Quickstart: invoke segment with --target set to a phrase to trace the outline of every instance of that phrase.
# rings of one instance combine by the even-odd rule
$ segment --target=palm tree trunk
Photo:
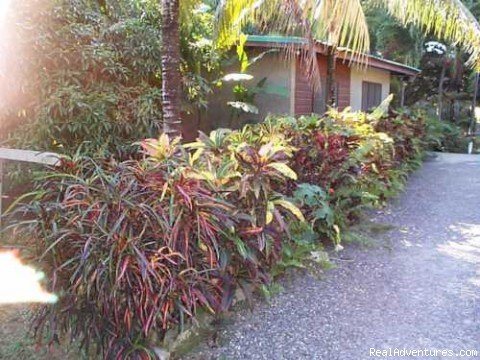
[[[333,108],[337,106],[336,101],[336,92],[335,87],[336,81],[335,77],[336,69],[336,51],[335,47],[331,47],[328,53],[327,58],[327,71],[325,91],[326,99],[325,103],[327,107],[331,107]]]
[[[163,123],[163,132],[173,137],[181,135],[181,86],[180,63],[180,40],[179,17],[179,0],[161,0],[162,12],[162,25],[161,29],[162,35],[162,101]]]

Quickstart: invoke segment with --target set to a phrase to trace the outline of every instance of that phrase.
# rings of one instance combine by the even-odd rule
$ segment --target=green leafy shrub
[[[441,121],[437,118],[433,116],[426,116],[426,127],[428,148],[434,151],[449,152],[456,152],[463,153],[467,152],[469,139],[465,138],[463,129],[457,125],[447,121]]]
[[[479,147],[475,146],[478,142],[476,138],[468,135],[469,126],[471,125],[471,115],[468,113],[456,118],[455,121],[448,119],[439,120],[436,109],[431,107],[431,104],[420,103],[415,106],[413,110],[404,110],[410,116],[417,117],[419,116],[424,119],[425,127],[425,137],[426,147],[432,151],[459,153],[468,153],[469,142],[473,141],[474,145],[473,152]],[[469,102],[467,107],[463,108],[463,110],[471,107]]]
[[[239,286],[247,293],[252,293],[251,285],[268,281],[267,269],[278,260],[282,251],[284,235],[288,230],[288,225],[281,213],[289,213],[303,221],[303,215],[291,202],[287,201],[281,193],[276,190],[288,179],[296,179],[296,175],[286,164],[294,149],[278,134],[267,134],[261,126],[247,126],[240,133],[221,130],[214,131],[208,136],[201,134],[197,142],[185,145],[191,149],[197,149],[192,158],[196,159],[197,168],[204,169],[199,175],[216,183],[222,190],[225,200],[235,205],[238,220],[237,227],[239,254],[250,261],[234,257],[228,259],[236,272],[231,274],[236,281],[234,285]],[[220,171],[214,171],[214,178],[211,170],[217,166]],[[228,290],[233,297],[233,287]]]
[[[365,208],[379,205],[402,189],[407,174],[418,165],[425,143],[425,125],[422,115],[391,112],[387,114],[377,111],[370,115],[359,113],[353,113],[347,110],[342,112],[331,110],[325,117],[311,116],[298,119],[286,118],[269,119],[270,126],[279,127],[286,137],[296,149],[289,165],[298,173],[300,185],[291,181],[284,192],[296,196],[307,218],[314,226],[316,231],[325,239],[333,240],[338,246],[343,231],[358,217],[359,212]],[[329,213],[328,217],[319,222],[317,211]]]

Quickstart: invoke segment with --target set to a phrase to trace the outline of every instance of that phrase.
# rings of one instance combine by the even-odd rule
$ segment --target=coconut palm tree
[[[179,21],[180,7],[179,0],[162,0],[161,4],[162,8],[162,24],[161,28],[162,34],[162,100],[163,122],[163,129],[165,133],[174,136],[178,135],[180,130],[181,120],[180,114],[181,108],[181,87],[180,64],[180,26]]]
[[[318,88],[320,83],[320,73],[314,49],[316,39],[328,42],[333,48],[342,47],[350,49],[352,60],[359,60],[369,52],[370,42],[367,23],[363,9],[365,5],[383,7],[393,17],[405,25],[417,26],[427,33],[431,33],[447,42],[452,42],[462,47],[470,56],[469,64],[480,69],[480,25],[461,0],[218,0],[217,8],[218,18],[217,41],[219,46],[229,47],[235,44],[245,25],[253,23],[265,32],[304,36],[306,40],[304,48],[300,53],[301,59],[306,63],[309,76],[314,86]],[[164,25],[162,25],[164,53],[162,57],[163,79],[164,132],[176,136],[180,131],[180,79],[178,75],[179,67],[179,34],[178,30],[180,14],[179,0],[162,0],[163,16]],[[288,54],[293,55],[298,49],[297,45],[291,45],[286,49]],[[191,5],[192,0],[182,0],[180,5],[186,4]]]

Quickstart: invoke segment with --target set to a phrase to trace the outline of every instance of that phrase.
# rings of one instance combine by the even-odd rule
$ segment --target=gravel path
[[[457,353],[461,350],[478,350],[479,355],[464,358],[480,358],[480,157],[464,155],[443,154],[427,162],[423,168],[412,176],[405,194],[386,209],[373,215],[373,221],[392,224],[395,228],[387,234],[380,235],[379,244],[372,249],[363,249],[350,245],[340,254],[344,258],[350,258],[354,261],[338,261],[335,269],[328,272],[323,280],[308,275],[300,276],[269,304],[265,302],[258,304],[253,312],[242,311],[235,315],[234,321],[219,333],[221,347],[206,349],[191,355],[190,359],[307,359],[344,360],[371,359],[369,349],[449,349]],[[415,359],[448,359],[453,357],[420,355]]]

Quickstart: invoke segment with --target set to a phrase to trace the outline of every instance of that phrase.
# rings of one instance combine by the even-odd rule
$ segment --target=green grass
[[[343,235],[343,241],[348,244],[356,244],[364,248],[371,248],[383,245],[385,239],[383,235],[395,229],[394,225],[386,223],[375,222],[364,217],[359,223],[354,225],[350,227],[349,231]]]

